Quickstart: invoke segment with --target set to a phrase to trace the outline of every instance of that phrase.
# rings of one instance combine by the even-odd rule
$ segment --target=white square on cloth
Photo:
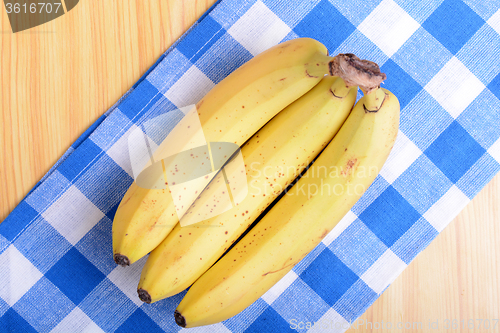
[[[229,34],[254,56],[279,43],[292,30],[283,21],[266,6],[261,1],[257,1],[228,31]]]
[[[72,185],[41,215],[49,223],[64,237],[73,245],[74,245],[84,236],[105,216],[100,209],[95,206],[76,186]]]
[[[422,153],[418,147],[405,135],[399,130],[395,144],[386,162],[382,168],[380,174],[387,182],[392,184],[403,172],[409,168],[413,163]]]
[[[201,100],[215,85],[200,69],[193,65],[182,75],[179,79],[165,94],[166,97],[179,108],[195,104]]]
[[[94,333],[105,332],[95,323],[78,307],[76,307],[50,332],[56,333],[59,332],[71,332]]]
[[[135,124],[122,136],[110,147],[106,153],[126,172],[129,176],[134,177],[133,171],[130,159],[129,146],[128,140],[130,135],[133,131],[137,130],[138,127]],[[118,109],[114,112],[120,112]]]
[[[10,245],[0,256],[0,267],[2,267],[2,271],[0,275],[0,296],[9,306],[13,306],[43,275],[24,255],[17,250],[14,245]]]
[[[400,259],[396,254],[389,249],[380,256],[380,257],[360,278],[373,290],[378,294],[379,294],[396,279],[407,266],[407,264]]]
[[[485,87],[483,83],[461,62],[456,57],[452,57],[434,77],[430,81],[424,88],[455,120],[481,92]]]
[[[422,216],[440,233],[451,221],[455,216],[455,214],[459,212],[469,203],[470,199],[457,187],[454,185]]]
[[[488,150],[487,152],[498,162],[500,163],[500,139],[498,139]]]
[[[414,20],[411,16],[392,0],[383,0],[357,28],[384,52],[387,56],[391,57],[410,37],[420,26],[418,22]]]
[[[487,23],[499,34],[500,34],[500,9],[488,19]]]
[[[326,333],[326,332],[330,333],[343,332],[350,328],[351,324],[331,307],[319,320],[315,322],[313,327],[306,332],[311,333]]]

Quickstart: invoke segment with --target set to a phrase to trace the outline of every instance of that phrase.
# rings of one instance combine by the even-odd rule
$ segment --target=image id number
[[[463,319],[459,321],[456,319],[451,320],[446,318],[444,321],[444,329],[452,329],[452,330],[461,328],[462,329],[468,328],[469,329],[484,329],[488,330],[489,329],[496,330],[498,323],[499,319],[473,319],[465,320]]]
[[[6,9],[8,14],[15,13],[15,14],[22,13],[33,13],[31,14],[39,13],[39,14],[43,13],[47,13],[49,14],[53,12],[57,14],[59,10],[62,3],[51,4],[53,3],[32,3],[28,5],[25,3],[21,5],[20,3],[6,3]]]

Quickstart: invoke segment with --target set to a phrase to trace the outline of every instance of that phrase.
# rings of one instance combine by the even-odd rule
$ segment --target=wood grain
[[[72,10],[60,18],[24,32],[12,34],[6,12],[2,7],[0,11],[0,83],[1,122],[0,169],[2,182],[0,186],[0,221],[4,220],[7,215],[81,134],[128,90],[171,44],[177,40],[215,1],[138,1],[134,0],[104,1],[82,1]]]
[[[417,256],[396,280],[352,326],[348,333],[374,332],[500,332],[500,321],[497,321],[496,329],[493,329],[493,319],[500,319],[500,223],[499,197],[500,189],[500,175],[497,175],[436,238],[428,247]],[[391,322],[395,328],[399,323],[413,327],[413,323],[422,323],[422,329],[376,329],[374,325],[378,322],[380,328],[382,322]],[[491,324],[490,330],[480,325],[481,320],[489,319]],[[444,329],[447,322],[451,328],[455,319],[459,327],[455,329]],[[438,320],[439,330],[428,328]],[[474,324],[468,328],[471,318]]]
[[[193,1],[140,1],[136,0],[88,1],[81,0],[77,7],[60,18],[24,32],[12,34],[5,10],[0,10],[0,123],[0,222],[5,218],[75,140],[90,125],[122,96],[174,41],[184,33],[216,0]],[[437,332],[426,327],[429,321],[452,319],[462,320],[499,318],[500,237],[499,210],[500,175],[497,175],[445,230],[423,251],[360,319],[372,322],[372,330],[361,326],[348,332],[389,332],[373,326],[377,322],[423,322],[424,328],[420,332]],[[478,329],[458,329],[453,332],[495,332]],[[499,323],[496,332],[500,332]]]

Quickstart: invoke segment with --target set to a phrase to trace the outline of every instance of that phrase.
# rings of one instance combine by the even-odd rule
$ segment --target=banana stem
[[[332,60],[332,57],[318,51],[311,60],[311,61],[305,64],[306,70],[306,75],[313,77],[322,77],[329,72],[329,64]]]
[[[366,113],[374,113],[378,111],[381,107],[383,103],[386,96],[385,92],[380,88],[373,89],[369,91],[365,91],[367,90],[363,88],[361,88],[365,97],[363,104]]]
[[[347,96],[352,88],[352,87],[347,86],[345,82],[342,78],[338,77],[334,82],[331,87],[331,91],[334,97],[343,98]]]
[[[386,79],[386,75],[380,71],[379,65],[371,61],[361,59],[355,55],[350,53],[343,54],[339,54],[333,58],[323,53],[318,53],[310,62],[306,64],[306,72],[308,76],[320,77],[327,73],[331,76],[340,76],[344,81],[347,89],[351,87],[358,86],[364,91],[369,94],[373,90],[378,89],[382,81]]]
[[[348,87],[354,86],[358,86],[368,94],[379,87],[381,82],[386,79],[386,75],[380,71],[379,67],[376,63],[366,60],[362,60],[353,54],[348,53],[346,54],[339,54],[329,61],[329,74],[333,76],[340,76],[345,82]]]

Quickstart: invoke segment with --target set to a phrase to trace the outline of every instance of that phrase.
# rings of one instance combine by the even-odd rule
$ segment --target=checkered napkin
[[[101,117],[66,153],[0,226],[0,332],[176,332],[181,329],[173,321],[173,311],[185,293],[151,304],[144,304],[137,298],[136,289],[144,259],[127,268],[116,267],[112,257],[111,226],[117,206],[133,179],[127,145],[128,134],[152,117],[196,102],[225,76],[258,53],[284,40],[305,36],[317,39],[327,46],[331,54],[349,52],[378,63],[389,78],[383,85],[399,98],[401,105],[401,126],[395,147],[381,173],[367,192],[338,225],[316,248],[273,288],[242,313],[224,322],[192,332],[248,332],[317,331],[342,332],[369,307],[420,251],[425,248],[500,169],[500,66],[498,60],[500,45],[500,3],[493,1],[454,0],[434,1],[370,1],[322,0],[318,1],[222,0],[215,5],[171,48],[157,62],[121,100]]]

